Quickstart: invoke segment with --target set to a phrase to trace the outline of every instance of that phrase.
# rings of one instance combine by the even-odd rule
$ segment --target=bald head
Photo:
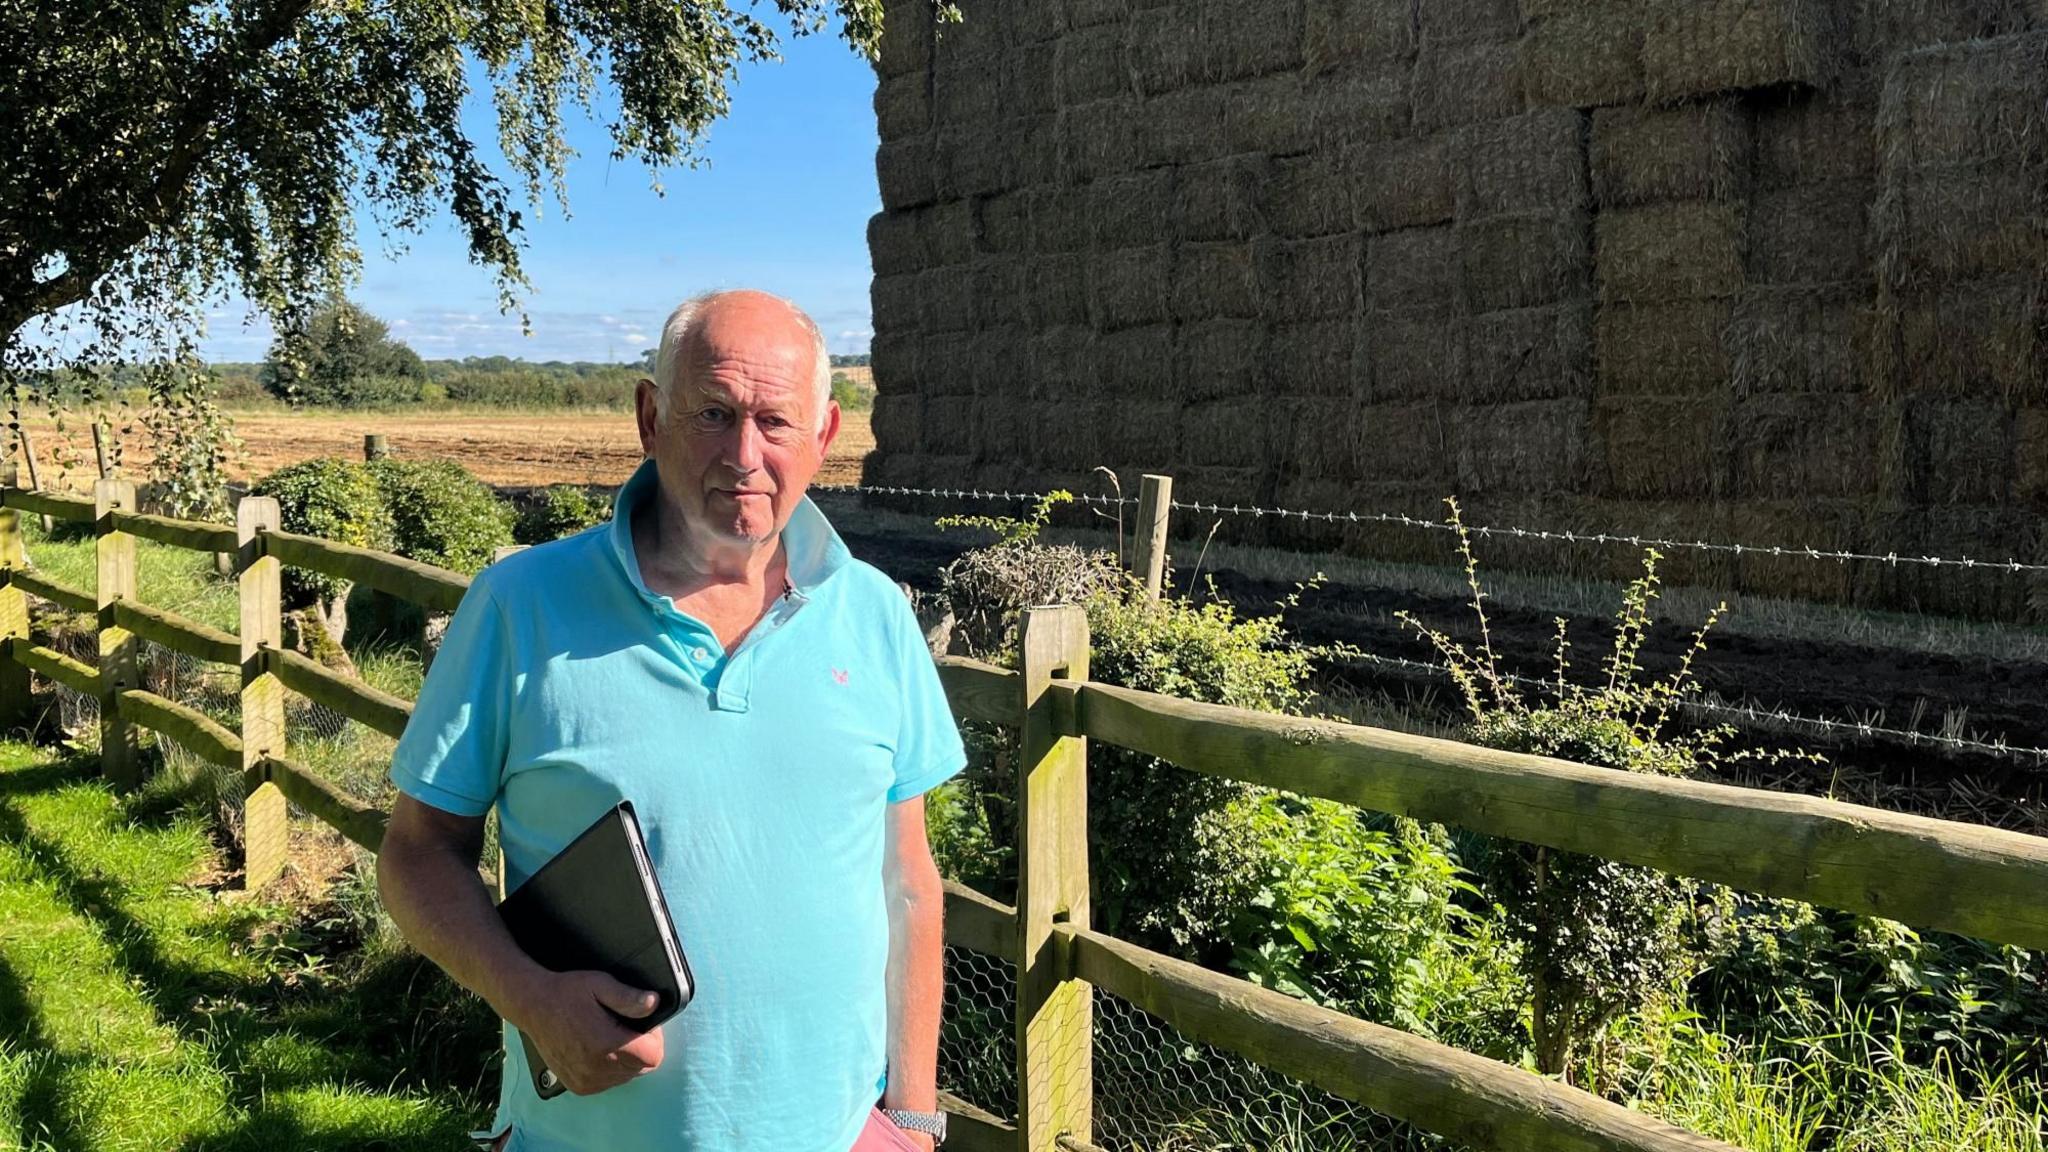
[[[822,420],[830,399],[831,371],[825,338],[815,322],[791,301],[762,291],[744,289],[709,292],[686,300],[671,313],[663,328],[653,373],[656,403],[661,419],[667,420],[671,398],[684,375],[712,358],[736,353],[747,358],[780,359],[794,357],[809,361],[803,370],[813,379],[813,419]]]

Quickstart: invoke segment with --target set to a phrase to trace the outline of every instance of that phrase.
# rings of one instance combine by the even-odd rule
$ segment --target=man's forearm
[[[943,1000],[943,887],[935,883],[892,895],[890,910],[891,945],[888,968],[889,1036],[889,1072],[884,1102],[890,1108],[933,1112],[937,1107],[936,1060]]]
[[[432,845],[392,845],[388,841],[378,863],[379,888],[386,908],[406,940],[459,984],[481,997],[502,1017],[518,1025],[525,990],[544,970],[520,950],[506,929],[474,864],[449,848]]]

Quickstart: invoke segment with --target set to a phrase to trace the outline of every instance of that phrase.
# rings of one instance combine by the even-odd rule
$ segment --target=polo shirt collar
[[[787,560],[787,576],[796,599],[808,599],[812,591],[851,561],[851,554],[833,527],[808,495],[802,498],[781,532]],[[607,533],[612,553],[629,582],[643,598],[653,601],[666,600],[650,591],[641,574],[631,528],[633,514],[658,494],[659,479],[654,461],[647,458],[615,496],[613,516]]]

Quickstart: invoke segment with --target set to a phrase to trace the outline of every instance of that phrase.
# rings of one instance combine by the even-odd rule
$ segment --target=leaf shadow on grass
[[[0,774],[0,837],[28,858],[73,912],[96,929],[124,974],[140,983],[156,1017],[221,1068],[237,1120],[225,1128],[195,1134],[182,1146],[193,1149],[345,1149],[467,1147],[466,1133],[483,1111],[499,1043],[495,1017],[411,952],[379,956],[347,972],[295,983],[267,963],[254,975],[190,963],[167,952],[154,927],[135,916],[133,891],[118,879],[81,868],[62,844],[32,828],[17,798],[56,791],[89,778],[93,761],[80,757]],[[14,971],[0,967],[0,1021],[36,1061],[20,1108],[29,1132],[41,1126],[56,1148],[89,1148],[90,1135],[67,1128],[64,1072],[82,1058],[51,1054],[28,990]],[[185,927],[240,948],[275,923],[279,907],[249,900],[205,910]],[[117,823],[125,828],[170,823],[161,798],[144,795],[124,806]],[[283,959],[304,958],[288,945],[272,945]]]

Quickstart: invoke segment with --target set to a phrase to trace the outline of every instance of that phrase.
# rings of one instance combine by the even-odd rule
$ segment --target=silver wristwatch
[[[944,1143],[948,1118],[945,1113],[886,1109],[881,1109],[883,1115],[901,1129],[933,1135],[935,1145]]]

